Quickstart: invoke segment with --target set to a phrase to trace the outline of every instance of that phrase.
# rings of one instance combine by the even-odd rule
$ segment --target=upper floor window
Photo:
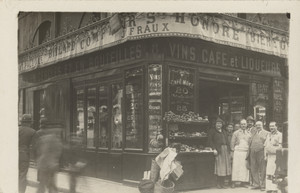
[[[51,22],[49,21],[44,21],[44,22],[40,24],[40,25],[37,29],[34,35],[32,42],[33,45],[39,45],[45,42],[49,41],[51,36],[50,37]]]

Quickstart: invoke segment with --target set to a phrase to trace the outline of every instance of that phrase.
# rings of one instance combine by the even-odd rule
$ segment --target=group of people
[[[35,159],[37,168],[37,179],[39,183],[37,190],[37,193],[43,193],[48,189],[49,193],[57,193],[58,191],[55,182],[55,174],[59,171],[63,156],[63,155],[67,155],[65,160],[74,168],[78,165],[78,158],[76,153],[80,152],[77,150],[78,146],[78,140],[70,140],[70,143],[64,144],[61,139],[62,130],[59,124],[55,124],[51,123],[45,118],[41,118],[40,123],[40,129],[36,132],[32,127],[32,116],[29,114],[24,114],[21,120],[21,124],[19,127],[19,193],[25,193],[26,189],[27,182],[26,177],[28,171],[30,160],[30,146],[32,146],[34,159]],[[78,172],[73,169],[70,169],[70,192],[75,193],[76,181],[76,176]],[[70,139],[75,139],[74,137]],[[74,147],[76,149],[74,152]],[[69,157],[70,159],[66,158]]]
[[[233,124],[229,123],[226,127],[226,129],[223,129],[224,125],[224,121],[219,118],[216,121],[215,128],[211,130],[208,140],[209,146],[213,149],[215,156],[215,173],[217,177],[217,188],[225,188],[224,183],[226,177],[229,177],[232,189],[238,185],[242,187],[247,187],[251,186],[251,189],[259,189],[262,191],[273,192],[277,192],[277,185],[273,183],[273,178],[276,168],[276,149],[281,148],[282,140],[282,134],[277,129],[277,124],[274,120],[269,123],[269,131],[265,130],[261,121],[255,121],[252,116],[248,116],[247,119],[241,119],[239,123]]]

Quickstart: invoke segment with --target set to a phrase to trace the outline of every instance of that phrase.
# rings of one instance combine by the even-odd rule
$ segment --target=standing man
[[[231,147],[232,151],[234,151],[233,157],[232,178],[232,188],[236,187],[235,186],[235,182],[241,182],[241,186],[247,187],[245,183],[249,183],[249,171],[246,166],[247,162],[246,160],[247,152],[249,148],[249,143],[251,136],[250,132],[248,131],[247,130],[247,123],[245,119],[240,120],[240,129],[234,132],[231,142]]]
[[[272,183],[272,178],[275,173],[276,167],[276,162],[275,164],[276,158],[276,150],[282,147],[282,134],[277,130],[277,126],[276,122],[272,121],[269,125],[270,133],[267,137],[266,141],[265,142],[265,158],[267,161],[266,176],[267,174],[266,183],[266,188],[267,192],[276,192],[278,191],[277,186],[276,184]]]
[[[31,114],[24,114],[22,117],[21,124],[19,127],[19,193],[25,193],[27,183],[27,179],[26,178],[29,166],[30,156],[30,149],[29,151],[30,145],[31,145],[35,134],[35,130],[33,129],[32,128],[32,118]]]
[[[256,129],[252,129],[252,136],[250,140],[250,147],[249,151],[250,155],[250,167],[251,173],[253,180],[253,185],[252,189],[261,189],[263,192],[265,188],[265,178],[266,172],[265,168],[266,166],[264,158],[264,145],[269,132],[263,129],[263,124],[261,121],[257,121],[256,124]]]
[[[249,116],[246,118],[247,122],[247,130],[251,133],[255,132],[252,130],[255,130],[254,123],[255,125],[255,121],[253,117],[251,116]]]
[[[225,188],[224,185],[224,181],[225,177],[231,175],[230,153],[230,146],[226,133],[222,128],[224,123],[222,119],[218,118],[216,121],[215,127],[211,132],[208,137],[208,142],[210,147],[214,150],[215,158],[215,174],[217,177],[217,187],[220,188]]]

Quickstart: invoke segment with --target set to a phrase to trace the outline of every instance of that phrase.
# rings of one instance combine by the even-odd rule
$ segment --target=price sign
[[[277,123],[281,124],[283,120],[284,106],[284,92],[283,94],[284,88],[284,84],[282,80],[275,79],[273,82],[273,112],[274,116],[273,118]]]
[[[149,118],[148,123],[149,137],[148,141],[149,147],[148,151],[151,152],[160,152],[162,149],[162,144],[157,142],[158,135],[162,135],[162,66],[158,64],[151,64],[148,68],[148,94],[149,98],[148,107]]]
[[[192,70],[180,68],[172,67],[171,69],[170,67],[169,78],[169,86],[170,90],[169,95],[170,93],[169,101],[170,99],[170,103],[169,109],[176,114],[182,114],[191,111],[193,111],[194,95],[194,79],[195,75],[193,71]]]

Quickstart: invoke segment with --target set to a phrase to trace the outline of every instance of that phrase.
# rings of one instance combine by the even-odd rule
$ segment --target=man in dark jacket
[[[29,150],[30,146],[31,145],[35,134],[35,130],[31,128],[32,126],[32,118],[31,114],[24,114],[22,117],[21,124],[19,127],[19,193],[25,193],[27,182],[26,176],[28,171],[30,158],[29,154],[30,154]]]
[[[41,130],[42,134],[38,137],[36,146],[37,148],[37,164],[39,179],[40,182],[38,188],[37,193],[44,193],[47,187],[50,193],[57,193],[58,191],[55,182],[55,174],[59,169],[59,161],[61,157],[63,146],[62,148],[61,133],[61,127],[56,124],[50,123],[46,120],[45,128]]]

